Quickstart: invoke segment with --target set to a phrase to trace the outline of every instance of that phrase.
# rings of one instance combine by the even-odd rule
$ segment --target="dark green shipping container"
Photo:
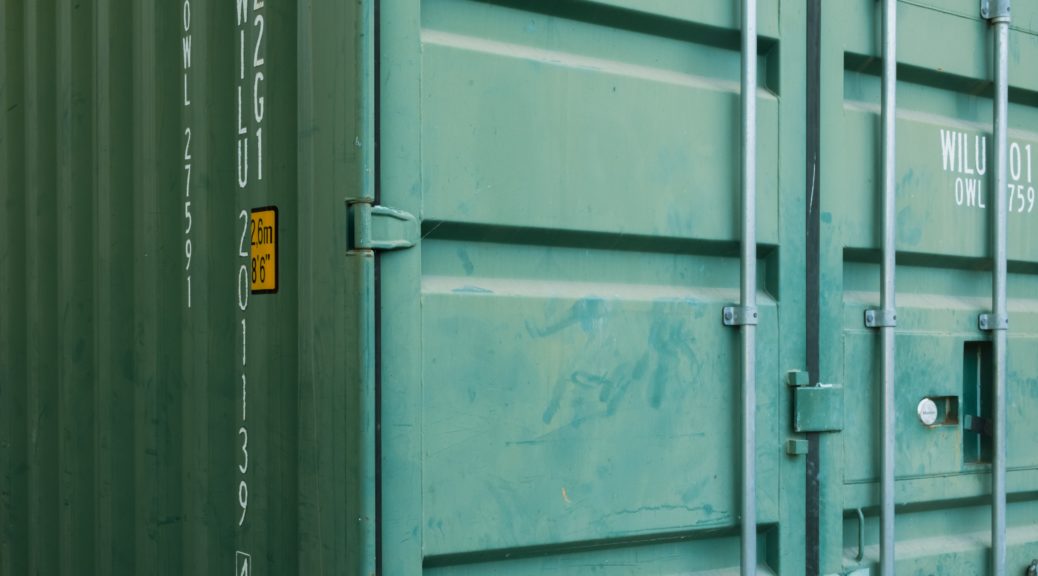
[[[0,0],[0,575],[109,575],[658,575],[739,573],[769,574],[878,574],[886,558],[902,574],[1026,574],[1038,553],[1038,214],[1032,163],[1038,144],[1038,2],[1006,0],[902,0],[897,3],[896,99],[883,106],[885,1],[759,0],[756,43],[744,46],[742,1],[677,0]],[[754,227],[745,227],[744,171],[756,180]],[[756,161],[744,154],[743,120],[752,108]],[[896,305],[880,287],[896,265]],[[996,107],[1008,115],[1008,134],[992,130]],[[1000,53],[1008,64],[1008,84],[995,83]],[[1007,300],[1000,309],[998,274],[1005,267]],[[756,395],[744,406],[744,379],[756,382]]]

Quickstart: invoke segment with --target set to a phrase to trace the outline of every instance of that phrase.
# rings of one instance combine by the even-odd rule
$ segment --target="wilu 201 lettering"
[[[988,170],[988,136],[959,131],[941,129],[940,134],[941,163],[943,171],[956,175],[952,191],[955,204],[959,207],[985,209],[987,205],[985,181]],[[1032,178],[1032,145],[1011,142],[1009,153],[1008,211],[1018,213],[1033,212],[1036,196]]]

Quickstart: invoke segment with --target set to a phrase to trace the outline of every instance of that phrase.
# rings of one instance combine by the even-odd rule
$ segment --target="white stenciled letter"
[[[1032,183],[1032,146],[1033,145],[1029,144],[1025,146],[1027,161],[1027,179],[1028,183]]]
[[[257,151],[257,180],[263,180],[263,140],[262,136],[263,132],[262,126],[256,129]]]
[[[183,62],[183,68],[187,69],[191,67],[191,35],[187,35],[182,38]]]
[[[973,179],[965,179],[966,187],[966,194],[967,200],[966,205],[971,207],[976,205],[976,187]]]
[[[1019,181],[1021,176],[1021,152],[1019,144],[1014,142],[1010,147],[1009,162],[1010,174],[1012,181]]]
[[[254,79],[254,114],[256,122],[258,123],[262,122],[264,114],[264,98],[262,95],[261,84],[264,80],[263,72],[256,72]]]
[[[944,171],[953,171],[955,165],[956,143],[955,132],[947,130],[940,130],[943,165]]]
[[[983,207],[982,203],[979,199],[978,180],[970,178],[972,179],[966,179],[966,186],[967,206],[972,206],[980,204],[981,207]]]
[[[248,181],[248,138],[238,138],[238,182],[240,188],[246,188]]]
[[[957,170],[961,173],[965,172],[964,171],[963,167],[964,163],[964,150],[965,134],[961,133],[957,133],[958,147],[958,165]]]
[[[976,170],[977,174],[983,176],[986,172],[986,162],[987,158],[986,149],[986,137],[976,136],[975,139],[975,156]]]
[[[242,114],[243,110],[242,101],[242,85],[237,86],[238,106],[238,134],[243,135],[247,134],[247,127],[243,123],[243,118]]]
[[[970,157],[969,150],[969,139],[967,134],[963,134],[963,170],[965,174],[971,175],[975,174],[973,168],[969,164]]]
[[[264,60],[260,55],[264,29],[264,20],[262,15],[257,15],[254,21],[254,26],[258,28],[254,54],[254,67],[258,67],[264,65]]]

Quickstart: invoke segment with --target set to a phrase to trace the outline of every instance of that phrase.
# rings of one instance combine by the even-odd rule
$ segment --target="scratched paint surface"
[[[647,257],[615,252],[477,244],[429,241],[424,246],[430,274],[423,280],[423,348],[427,547],[432,554],[730,527],[734,525],[732,445],[738,396],[730,386],[735,366],[727,360],[737,349],[736,334],[716,330],[716,307],[735,293],[719,286],[739,277],[730,259],[678,256]],[[765,387],[758,401],[762,441],[777,433],[776,387]],[[761,483],[762,516],[772,522],[776,518],[777,484]],[[772,450],[759,450],[763,478],[774,477],[778,455]],[[777,371],[775,349],[764,348],[757,364],[766,374]],[[557,280],[533,282],[513,277],[535,271],[550,273]],[[765,322],[775,322],[774,303],[764,302]],[[623,273],[589,262],[594,257],[605,259]]]
[[[898,573],[986,574],[990,541],[990,459],[980,435],[964,430],[965,417],[991,414],[984,388],[990,361],[983,353],[991,337],[978,329],[977,316],[991,308],[990,222],[994,205],[990,91],[992,40],[988,25],[978,18],[978,3],[967,0],[899,2],[899,69],[897,131],[897,240],[896,439]],[[822,353],[823,379],[844,385],[845,431],[822,441],[825,472],[842,480],[823,487],[822,539],[843,544],[823,549],[823,572],[848,571],[878,562],[879,446],[879,343],[875,332],[863,327],[863,311],[879,304],[879,103],[881,86],[876,44],[879,9],[872,2],[854,2],[826,7],[823,55],[842,54],[823,61],[822,255],[823,267],[823,340],[833,343]],[[1009,155],[1008,284],[1010,324],[1007,373],[1008,545],[1010,571],[1022,571],[1038,553],[1033,491],[1038,479],[1038,435],[1030,417],[1038,407],[1038,361],[1033,351],[1038,339],[1038,199],[1038,177],[1033,168],[1038,148],[1038,77],[1029,71],[1038,57],[1034,4],[1014,3],[1010,53]],[[940,399],[941,420],[925,427],[915,411],[923,397]],[[865,561],[857,563],[858,507],[866,510]],[[914,34],[924,28],[933,34]]]
[[[392,503],[385,570],[398,573],[581,573],[596,565],[631,574],[723,569],[738,565],[739,333],[720,324],[721,308],[738,299],[739,52],[736,13],[727,7],[690,10],[674,3],[601,2],[598,7],[432,0],[420,6],[421,61],[421,84],[413,87],[421,113],[418,125],[396,116],[383,125],[383,169],[407,164],[421,184],[383,185],[383,200],[410,210],[419,197],[424,233],[418,252],[383,257],[383,275],[401,266],[421,277],[414,290],[383,302],[383,323],[415,334],[392,341],[410,344],[384,352],[383,399],[399,393],[415,400],[414,411],[382,415],[389,461],[382,474],[418,477],[407,489],[422,503],[420,516]],[[762,1],[762,72],[757,97],[760,105],[759,226],[761,257],[758,424],[759,517],[772,549],[761,569],[798,571],[802,466],[781,451],[787,402],[780,357],[803,343],[796,327],[781,347],[778,291],[801,281],[799,275],[779,280],[780,203],[778,3]],[[391,143],[421,141],[421,160],[394,156]],[[790,203],[799,198],[801,171],[789,171]],[[493,566],[481,562],[532,555],[545,558]],[[420,545],[423,568],[404,558]],[[780,480],[785,473],[792,482],[784,505]],[[392,377],[417,361],[411,380]],[[591,546],[600,550],[574,556],[570,552]]]
[[[256,573],[346,574],[374,562],[374,490],[360,478],[357,457],[374,450],[375,406],[358,404],[360,383],[374,381],[366,269],[347,257],[343,200],[371,181],[360,79],[376,70],[357,56],[371,2],[31,2],[0,2],[0,305],[0,574],[226,574],[247,556]],[[418,215],[424,237],[416,248],[380,255],[380,567],[389,576],[496,574],[610,575],[735,573],[738,563],[738,333],[721,325],[720,308],[737,300],[739,217],[739,16],[736,3],[659,0],[380,0],[380,203]],[[845,430],[821,438],[822,572],[847,573],[877,560],[876,336],[861,326],[862,310],[877,303],[878,14],[874,0],[824,2],[821,177],[814,189],[805,169],[804,2],[760,0],[758,221],[761,318],[758,358],[758,498],[761,573],[804,574],[805,460],[786,454],[791,402],[784,371],[805,367],[804,205],[822,198],[822,381],[844,387]],[[989,305],[988,220],[992,206],[988,27],[976,18],[976,0],[900,1],[898,445],[898,573],[979,574],[987,563],[988,480],[982,439],[962,431],[962,419],[982,401],[984,335],[975,320]],[[1038,74],[1038,4],[1016,2],[1011,40],[1009,486],[1009,563],[1021,571],[1037,554],[1038,431],[1030,416],[1038,411],[1038,283]],[[280,208],[278,298],[235,294],[242,262],[240,210],[269,204]],[[956,399],[959,420],[926,429],[914,418],[922,396]],[[865,561],[856,562],[857,508],[865,510]]]

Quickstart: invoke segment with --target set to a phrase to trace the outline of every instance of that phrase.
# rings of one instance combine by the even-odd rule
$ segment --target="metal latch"
[[[1006,18],[1010,17],[1010,0],[981,0],[981,17],[985,19]]]
[[[348,250],[396,250],[409,248],[415,246],[419,238],[420,226],[416,217],[407,212],[385,206],[374,205],[368,200],[347,200],[347,234]]]
[[[989,419],[972,415],[965,415],[963,423],[964,430],[980,434],[989,437],[993,436],[993,422]]]
[[[796,370],[787,373],[787,384],[793,388],[794,402],[794,431],[799,432],[830,432],[841,431],[844,426],[844,412],[843,387],[821,383],[814,385],[809,384],[810,378],[807,372]]]

